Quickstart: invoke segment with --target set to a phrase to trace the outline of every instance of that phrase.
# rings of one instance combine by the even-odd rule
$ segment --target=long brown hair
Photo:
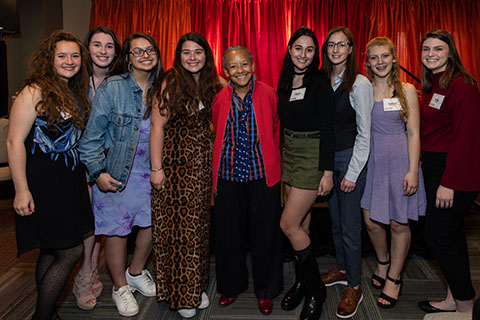
[[[41,99],[35,106],[37,113],[44,115],[50,128],[54,129],[55,125],[61,122],[61,112],[66,113],[71,115],[71,120],[75,127],[84,129],[87,121],[91,106],[88,96],[89,89],[88,84],[88,75],[87,66],[90,62],[88,52],[80,40],[72,33],[62,30],[55,31],[42,41],[40,45],[31,55],[29,61],[29,69],[25,83],[25,86],[31,86],[38,87],[41,92]],[[80,70],[66,82],[59,77],[54,66],[54,62],[56,45],[59,41],[64,41],[73,42],[77,44],[80,50],[81,60]]]
[[[401,105],[400,115],[402,119],[406,122],[408,121],[408,105],[405,92],[403,88],[402,82],[399,76],[399,64],[397,56],[397,50],[395,45],[389,38],[383,37],[376,37],[368,42],[367,45],[366,75],[373,84],[375,80],[374,74],[368,61],[370,54],[370,48],[377,46],[383,46],[388,48],[393,58],[392,69],[388,77],[387,81],[388,85],[393,87],[395,94],[399,101]]]
[[[164,79],[165,87],[162,91],[161,88],[157,88],[156,96],[160,104],[159,110],[161,115],[166,116],[174,116],[178,114],[190,114],[200,112],[198,106],[201,101],[208,110],[208,116],[210,116],[211,106],[212,101],[217,92],[220,90],[220,86],[216,68],[214,63],[212,51],[207,41],[201,34],[191,32],[183,35],[178,42],[175,52],[173,67],[166,73]],[[192,74],[186,70],[181,63],[181,54],[182,46],[187,41],[193,41],[202,47],[206,55],[205,64],[200,72],[198,86]],[[190,109],[184,107],[188,105]]]
[[[466,83],[476,86],[477,84],[476,80],[467,72],[462,63],[453,38],[449,32],[440,29],[436,29],[428,32],[422,40],[421,43],[422,51],[424,41],[429,38],[435,38],[445,42],[448,46],[449,53],[445,71],[441,77],[439,83],[440,88],[446,91],[449,87],[451,82],[458,76],[463,76]],[[424,66],[422,62],[422,92],[430,92],[433,86],[432,81],[432,71]]]
[[[353,33],[346,27],[340,26],[341,27],[336,27],[330,30],[327,35],[321,51],[322,55],[322,65],[320,70],[330,79],[333,71],[333,65],[328,57],[328,43],[332,35],[337,32],[342,32],[346,37],[349,44],[353,51],[348,55],[346,63],[345,72],[343,73],[342,82],[339,88],[341,90],[351,91],[357,76],[360,72],[357,65],[356,53],[356,49],[354,41]]]

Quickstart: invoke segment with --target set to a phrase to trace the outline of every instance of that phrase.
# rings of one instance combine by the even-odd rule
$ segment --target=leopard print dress
[[[201,293],[205,291],[208,285],[210,246],[209,248],[210,226],[211,166],[212,138],[209,122],[209,115],[205,108],[196,115],[186,117],[172,117],[165,127],[165,131],[163,151],[163,166],[166,178],[165,187],[159,191],[152,187],[152,232],[154,259],[154,265],[157,288],[157,300],[162,301],[167,301],[171,309],[196,308],[201,302]]]

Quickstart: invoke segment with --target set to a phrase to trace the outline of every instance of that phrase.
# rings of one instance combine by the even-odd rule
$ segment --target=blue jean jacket
[[[142,109],[142,90],[131,73],[108,77],[99,87],[96,92],[88,122],[79,146],[80,158],[87,168],[89,174],[104,170],[117,180],[123,183],[118,189],[119,191],[123,190],[130,174],[139,138],[141,121],[144,116]],[[151,88],[152,80],[147,88]]]

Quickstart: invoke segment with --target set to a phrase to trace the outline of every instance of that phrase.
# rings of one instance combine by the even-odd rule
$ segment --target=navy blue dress
[[[81,244],[84,238],[93,232],[94,223],[86,181],[85,169],[80,162],[77,150],[82,131],[74,127],[70,119],[60,121],[55,131],[47,127],[46,120],[43,116],[38,116],[25,142],[27,156],[26,161],[26,171],[28,186],[33,198],[35,207],[33,214],[29,216],[23,216],[15,215],[18,255],[37,248],[62,249],[70,248]]]

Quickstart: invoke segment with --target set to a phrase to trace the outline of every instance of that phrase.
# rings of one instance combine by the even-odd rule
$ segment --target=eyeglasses
[[[334,42],[329,42],[327,43],[327,47],[330,49],[332,49],[336,47],[343,49],[350,45],[350,43],[345,41],[341,41],[336,43]]]
[[[148,56],[152,55],[156,55],[157,53],[156,49],[152,47],[150,47],[146,49],[139,48],[137,47],[130,51],[129,53],[136,57],[140,57],[145,55],[143,54],[147,53]]]

